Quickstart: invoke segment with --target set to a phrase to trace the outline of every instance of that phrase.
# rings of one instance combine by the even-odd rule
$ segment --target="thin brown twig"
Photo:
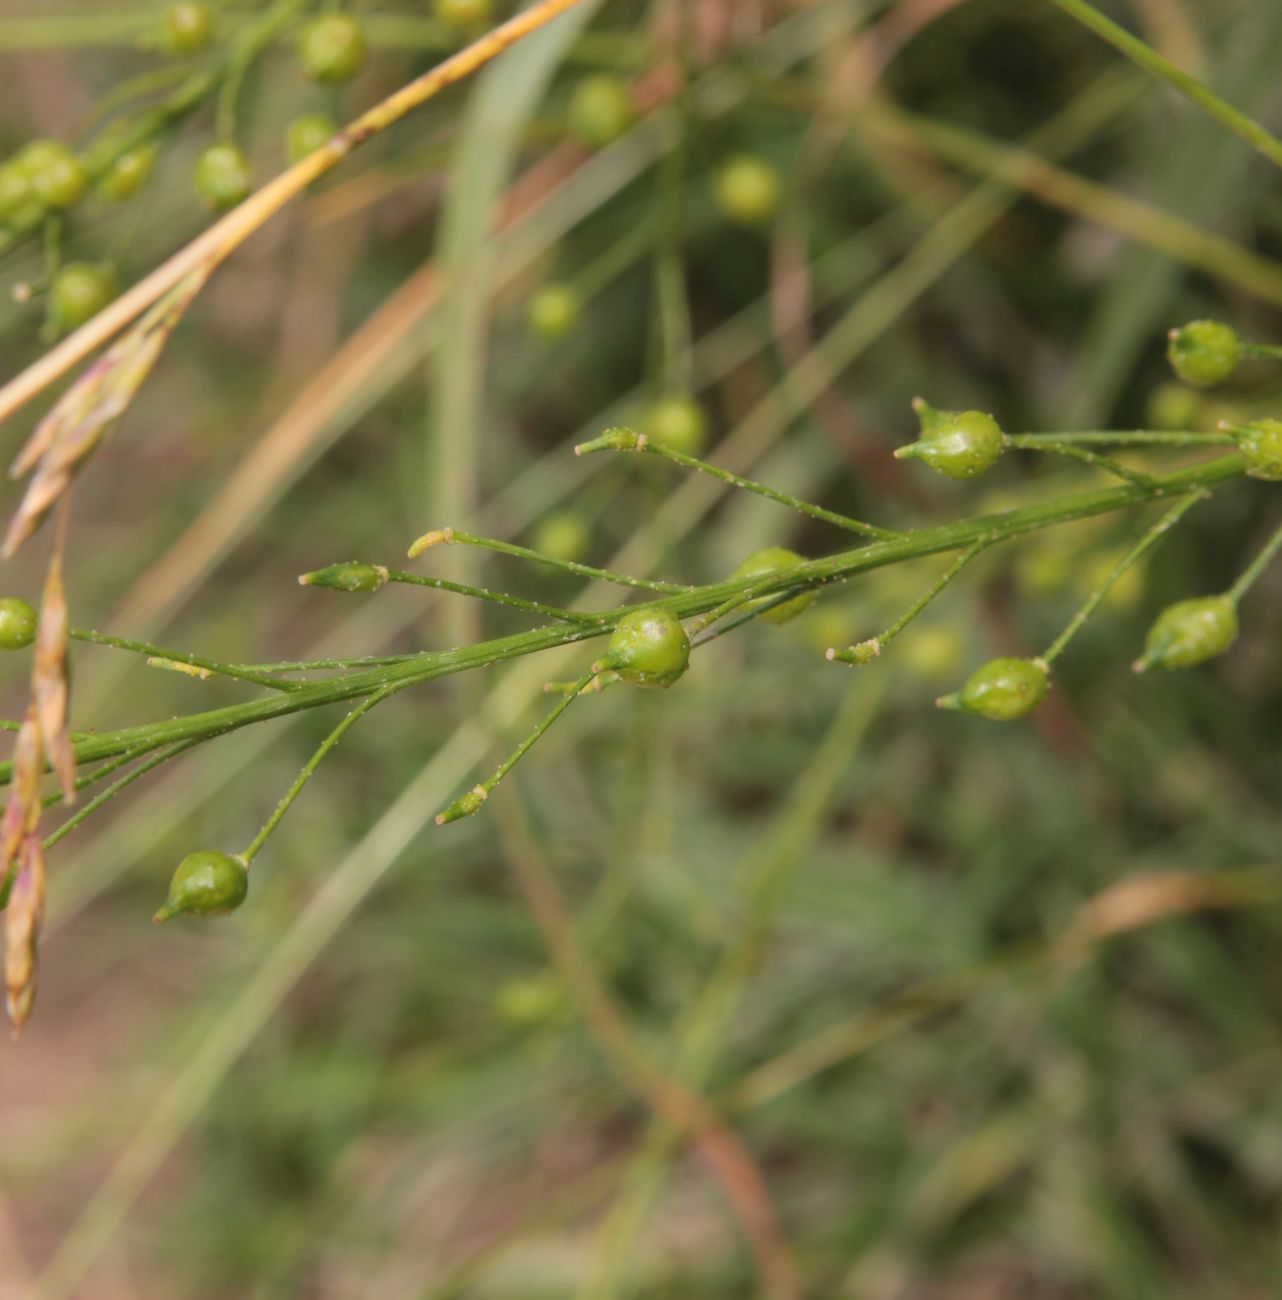
[[[579,943],[566,901],[555,879],[533,847],[531,828],[516,798],[496,804],[498,826],[507,861],[528,904],[550,954],[594,1041],[631,1089],[654,1113],[682,1131],[692,1133],[697,1150],[721,1183],[755,1257],[766,1295],[773,1300],[796,1300],[800,1293],[791,1251],[777,1219],[765,1177],[738,1133],[700,1096],[666,1074],[640,1045],[620,1010],[608,994]]]

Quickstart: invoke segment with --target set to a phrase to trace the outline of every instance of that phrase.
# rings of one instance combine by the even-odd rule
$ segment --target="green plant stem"
[[[257,835],[240,856],[248,867],[252,862],[321,764],[350,728],[366,714],[402,687],[389,687],[368,697],[348,712],[312,754]]]
[[[1094,613],[1121,576],[1136,563],[1177,524],[1184,514],[1203,498],[1202,494],[1194,494],[1173,505],[1160,519],[1144,533],[1134,546],[1125,554],[1091,594],[1058,637],[1040,658],[1047,667],[1053,663]]]
[[[705,586],[649,604],[684,619],[704,613],[749,590],[764,595],[835,584],[865,572],[925,556],[962,550],[982,539],[1005,540],[1060,524],[1127,509],[1150,501],[1208,491],[1244,476],[1243,459],[1233,455],[1155,476],[1149,485],[1127,484],[1074,495],[1054,501],[922,529],[817,559],[764,578],[730,580]],[[136,748],[151,749],[195,737],[210,738],[263,721],[339,701],[363,697],[394,684],[422,683],[609,634],[620,619],[637,608],[634,604],[603,613],[593,623],[542,627],[460,648],[422,654],[405,662],[300,685],[298,690],[202,712],[89,735],[73,745],[79,763],[108,758]],[[12,763],[0,764],[0,784],[12,779]]]
[[[1261,551],[1248,567],[1234,583],[1226,594],[1236,605],[1244,595],[1263,573],[1282,547],[1282,526],[1279,526]]]
[[[107,787],[64,822],[43,841],[43,847],[48,851],[90,816],[139,778],[201,742],[200,736],[167,747]],[[108,771],[124,765],[120,763],[105,766],[93,774],[94,780]],[[132,761],[135,755],[131,754],[125,757],[125,762]]]
[[[606,582],[616,585],[661,593],[675,594],[694,590],[689,584],[678,584],[636,578],[580,563],[558,559],[529,548],[475,535],[451,528],[446,528],[426,535],[420,541],[428,544],[421,546],[417,542],[410,550],[411,557],[416,557],[437,544],[463,544],[477,547],[513,557],[533,561],[577,576]]]
[[[1167,83],[1196,104],[1206,113],[1227,127],[1277,166],[1282,168],[1282,141],[1253,119],[1230,104],[1196,78],[1184,72],[1143,41],[1107,17],[1086,0],[1050,0],[1055,5],[1108,42],[1142,68]]]
[[[587,692],[599,674],[595,669],[583,675],[577,681],[501,764],[490,778],[453,802],[435,818],[436,825],[442,825],[472,815],[480,808],[503,779],[581,695]]]
[[[300,684],[274,678],[264,671],[253,667],[227,664],[164,647],[85,629],[70,629],[69,636],[73,639],[92,644],[106,646],[191,667],[210,673],[246,681],[272,689],[286,691],[297,689]]]
[[[1020,435],[1005,435],[1005,445],[1012,448],[1054,454],[1077,460],[1103,470],[1127,482],[1146,486],[1151,480],[1151,475],[1132,470],[1113,459],[1099,454],[1070,442],[1047,435],[1032,437]]]
[[[577,456],[603,450],[613,450],[646,453],[662,457],[686,468],[693,469],[728,484],[748,491],[789,507],[812,518],[831,524],[841,529],[879,540],[892,539],[902,535],[893,531],[880,528],[822,508],[704,461],[658,444],[628,429],[616,428],[574,448]]]
[[[393,570],[388,570],[387,581],[456,593],[575,624],[594,624],[599,620],[599,616],[576,611],[572,611],[483,588],[442,579]]]
[[[1263,359],[1282,360],[1282,346],[1274,345],[1243,342],[1241,346],[1242,353],[1248,357]]]
[[[1008,441],[1016,442],[1027,449],[1039,449],[1037,444],[1043,440],[1065,445],[1083,444],[1087,445],[1199,447],[1230,446],[1233,442],[1232,438],[1222,433],[1203,433],[1187,431],[1086,431],[1069,433],[1028,433],[1008,436]]]
[[[955,562],[912,604],[898,620],[878,636],[845,650],[829,649],[826,653],[827,660],[859,666],[865,665],[880,654],[883,649],[921,614],[937,596],[943,592],[977,556],[994,544],[995,538],[981,538],[959,555]]]

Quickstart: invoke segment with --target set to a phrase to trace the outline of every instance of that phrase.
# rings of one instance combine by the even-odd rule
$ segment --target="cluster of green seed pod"
[[[38,227],[47,215],[72,209],[83,198],[90,184],[90,173],[83,159],[65,145],[55,140],[41,139],[29,143],[11,158],[0,165],[0,224],[13,233],[26,233]]]
[[[1182,381],[1199,388],[1213,387],[1226,382],[1237,370],[1243,358],[1243,348],[1237,333],[1229,326],[1218,321],[1198,320],[1172,330],[1169,335],[1167,355],[1173,369]]]
[[[984,473],[996,463],[1005,448],[1005,435],[992,416],[979,411],[949,411],[937,410],[918,397],[912,404],[921,426],[921,436],[917,442],[896,448],[895,457],[919,459],[937,472],[953,479],[969,479]]]
[[[220,851],[202,850],[186,855],[173,874],[167,898],[152,919],[159,924],[178,915],[209,916],[225,915],[237,909],[247,897],[249,884],[248,868],[244,859]]]
[[[1238,637],[1239,625],[1236,604],[1229,596],[1221,595],[1182,600],[1169,606],[1162,611],[1149,629],[1144,652],[1133,666],[1137,672],[1153,667],[1176,669],[1191,667],[1223,654],[1230,649]]]
[[[963,711],[995,721],[1012,721],[1026,716],[1044,700],[1049,690],[1049,673],[1045,663],[1037,659],[1001,657],[988,662],[973,673],[959,692],[937,699],[938,707]]]
[[[689,665],[691,648],[689,638],[682,623],[670,612],[660,609],[639,609],[624,616],[613,630],[606,655],[593,667],[597,672],[612,671],[625,681],[646,687],[668,687],[684,675]]]

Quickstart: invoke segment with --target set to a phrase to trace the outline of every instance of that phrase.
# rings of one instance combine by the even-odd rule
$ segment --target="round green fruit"
[[[436,0],[435,13],[439,22],[455,30],[465,30],[480,27],[489,23],[492,18],[492,0]]]
[[[1186,383],[1199,387],[1213,387],[1225,382],[1235,373],[1242,359],[1242,350],[1239,338],[1232,328],[1220,322],[1202,320],[1192,322],[1170,332],[1168,344],[1168,358],[1177,376]]]
[[[360,72],[365,63],[367,50],[364,29],[356,19],[344,14],[327,14],[312,21],[302,32],[299,43],[299,57],[306,75],[314,81],[326,84],[336,84],[348,81]]]
[[[0,221],[7,221],[11,215],[19,211],[33,200],[33,192],[29,179],[20,165],[13,160],[0,167]]]
[[[547,516],[540,522],[533,538],[533,549],[553,559],[569,562],[580,562],[588,551],[591,538],[589,525],[582,515],[572,511],[558,511]]]
[[[121,154],[110,163],[98,181],[98,192],[105,199],[112,202],[124,202],[135,196],[149,180],[154,168],[157,152],[156,145],[143,144]]]
[[[38,616],[33,606],[23,599],[13,596],[0,598],[0,650],[17,650],[27,647],[35,640],[38,626]]]
[[[1282,421],[1275,419],[1263,419],[1235,430],[1234,436],[1237,447],[1244,459],[1248,475],[1267,481],[1282,481]]]
[[[560,339],[573,331],[579,320],[582,308],[582,302],[576,290],[568,284],[553,282],[541,287],[530,300],[527,310],[527,316],[530,328],[535,335],[548,341]]]
[[[337,132],[336,122],[326,113],[311,113],[294,118],[287,126],[285,140],[285,151],[287,159],[291,164],[296,164],[327,144]]]
[[[585,77],[575,88],[570,102],[568,123],[571,133],[582,143],[591,148],[601,148],[611,143],[625,133],[632,124],[635,116],[632,99],[625,85],[616,77],[606,74]]]
[[[239,147],[233,144],[215,144],[205,149],[198,158],[195,173],[196,189],[202,199],[211,207],[219,211],[229,210],[245,200],[253,190],[252,174],[247,157]]]
[[[49,321],[54,330],[59,333],[71,331],[86,323],[119,295],[119,281],[114,268],[108,264],[77,262],[66,265],[59,270],[51,286],[48,307]]]
[[[1005,657],[994,659],[974,672],[958,695],[945,697],[937,702],[941,707],[954,708],[996,721],[1011,721],[1024,717],[1043,701],[1049,689],[1049,675],[1045,664],[1037,660]]]
[[[780,202],[781,186],[779,174],[771,164],[756,155],[742,154],[727,160],[716,173],[713,184],[714,197],[723,215],[733,223],[745,226],[757,226],[767,223],[774,215]]]
[[[159,923],[181,914],[208,916],[223,915],[235,910],[244,902],[248,892],[248,870],[244,860],[222,852],[205,850],[191,853],[181,861],[172,878],[168,898],[152,919]]]
[[[83,162],[66,146],[54,140],[38,140],[26,146],[18,156],[16,163],[29,183],[32,197],[44,207],[60,210],[72,208],[83,195],[89,183],[89,174]]]
[[[1176,669],[1194,666],[1225,653],[1237,639],[1239,627],[1236,605],[1228,597],[1222,595],[1178,601],[1160,612],[1147,634],[1145,652],[1134,666],[1137,672],[1155,666],[1168,669]]]
[[[204,49],[211,41],[214,31],[214,17],[209,5],[192,0],[181,0],[168,6],[163,15],[161,42],[165,49],[177,55],[192,55]]]
[[[762,549],[745,559],[732,574],[734,580],[761,578],[786,571],[806,562],[804,557],[787,548],[776,546]],[[767,595],[747,602],[745,610],[763,609],[760,618],[775,625],[785,624],[803,613],[816,598],[816,591],[806,591],[783,603],[763,610],[776,597]]]
[[[708,419],[704,408],[690,396],[670,395],[655,400],[645,412],[641,421],[641,431],[653,443],[685,455],[696,456],[702,451],[708,441],[709,429]]]
[[[683,625],[672,613],[663,610],[641,609],[624,616],[612,634],[607,655],[601,662],[602,669],[611,669],[626,681],[642,686],[667,687],[680,678],[689,667],[690,643]]]
[[[969,479],[986,472],[1000,458],[1005,446],[1005,436],[993,417],[980,411],[936,411],[919,398],[914,404],[922,426],[922,436],[917,442],[898,448],[894,454],[897,458],[917,458],[937,472],[954,479]]]

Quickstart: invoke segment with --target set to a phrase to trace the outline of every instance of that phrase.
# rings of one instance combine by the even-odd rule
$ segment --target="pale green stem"
[[[729,485],[743,489],[789,507],[805,515],[845,530],[882,541],[903,535],[822,508],[699,459],[660,445],[630,430],[618,428],[609,430],[598,438],[576,446],[576,456],[602,450],[614,450],[646,453],[659,456],[682,466],[708,475]]]
[[[1146,486],[1151,483],[1153,476],[1132,470],[1116,461],[1070,442],[1045,435],[1031,437],[1023,435],[1005,435],[1005,445],[1012,448],[1061,455],[1106,471],[1127,482]]]
[[[315,750],[258,834],[240,856],[247,867],[251,863],[321,764],[350,728],[363,716],[402,687],[390,687],[368,697],[349,712]]]
[[[246,681],[280,691],[297,690],[301,684],[273,678],[264,671],[252,667],[227,664],[164,647],[85,629],[70,629],[69,636],[75,640],[120,649],[158,659],[185,665],[210,673]]]
[[[881,634],[846,650],[828,649],[826,656],[827,660],[859,666],[865,665],[878,656],[884,648],[919,616],[937,596],[943,592],[977,556],[994,544],[997,538],[980,538],[956,560],[905,612],[901,617]]]
[[[1038,449],[1036,444],[1042,440],[1068,445],[1079,444],[1117,446],[1170,446],[1174,447],[1225,446],[1231,445],[1233,440],[1224,434],[1183,431],[1087,431],[1068,433],[1030,433],[1008,436],[1008,440],[1018,439],[1019,443],[1028,449]]]
[[[1195,494],[1171,506],[1161,517],[1118,562],[1091,594],[1059,636],[1040,658],[1046,666],[1052,664],[1095,612],[1118,580],[1169,532],[1188,510],[1204,498],[1202,494]]]
[[[1050,0],[1059,8],[1106,40],[1133,62],[1167,83],[1195,103],[1209,115],[1227,127],[1276,165],[1282,168],[1282,141],[1254,120],[1227,102],[1197,79],[1181,70],[1140,39],[1107,17],[1086,0]]]
[[[1243,354],[1254,358],[1282,360],[1282,346],[1245,342],[1240,345]]]
[[[1238,603],[1275,557],[1282,546],[1282,526],[1279,526],[1263,549],[1228,591],[1226,595],[1234,604]]]
[[[420,586],[460,594],[575,624],[596,624],[600,616],[565,609],[466,584],[389,569],[387,576],[389,582]]]

